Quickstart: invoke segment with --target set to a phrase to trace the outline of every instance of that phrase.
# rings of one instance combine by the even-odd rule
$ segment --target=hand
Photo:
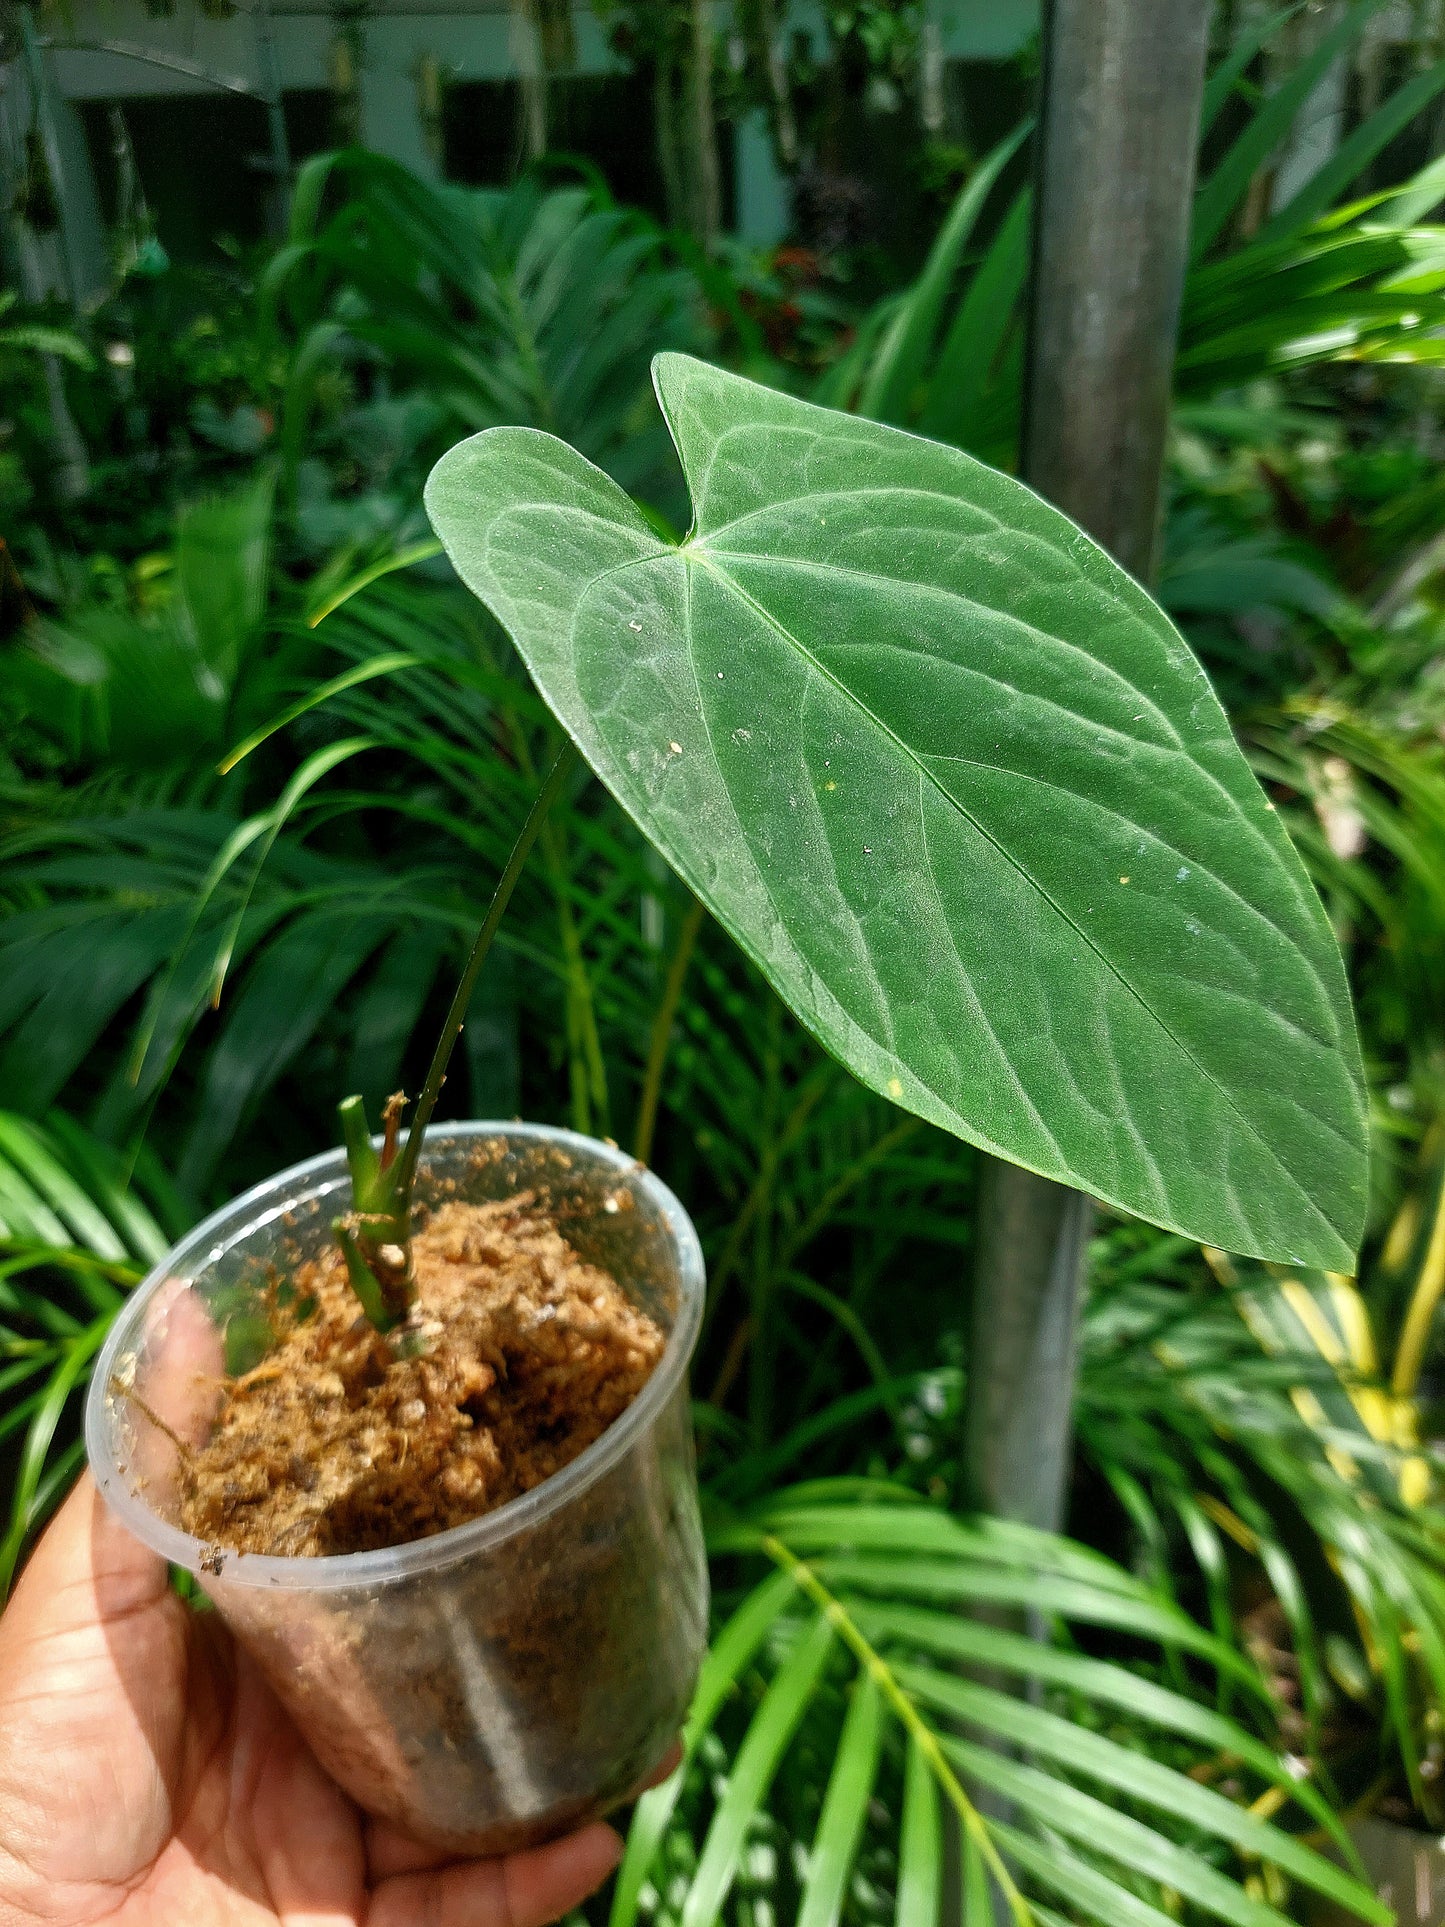
[[[600,1822],[540,1849],[489,1861],[454,1861],[363,1815],[324,1773],[258,1673],[211,1614],[196,1614],[172,1593],[163,1561],[133,1540],[103,1506],[87,1474],[79,1483],[36,1549],[0,1625],[0,1927],[268,1927],[539,1927],[569,1910],[600,1884],[619,1859],[619,1838]]]

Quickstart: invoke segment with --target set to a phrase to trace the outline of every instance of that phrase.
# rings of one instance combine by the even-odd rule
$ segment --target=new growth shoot
[[[362,1097],[354,1094],[341,1101],[339,1112],[352,1186],[351,1211],[332,1224],[345,1259],[349,1281],[371,1324],[384,1334],[405,1320],[415,1299],[410,1242],[410,1197],[402,1195],[403,1168],[397,1159],[401,1112],[406,1102],[405,1093],[397,1092],[388,1099],[383,1112],[384,1138],[379,1152],[372,1142]]]
[[[389,1097],[383,1111],[383,1141],[379,1148],[372,1142],[362,1097],[353,1094],[342,1101],[339,1112],[352,1188],[351,1210],[333,1221],[333,1229],[345,1259],[349,1281],[370,1323],[383,1335],[406,1325],[414,1308],[416,1292],[412,1256],[412,1209],[415,1178],[423,1144],[478,976],[532,846],[575,761],[575,750],[566,742],[534,802],[504,868],[450,1004],[403,1148],[399,1149],[403,1092]]]

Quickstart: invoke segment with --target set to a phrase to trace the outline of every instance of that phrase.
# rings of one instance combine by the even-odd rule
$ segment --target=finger
[[[166,1563],[129,1535],[100,1500],[88,1470],[81,1477],[34,1549],[4,1617],[5,1645],[16,1648],[42,1629],[47,1640],[55,1640],[144,1611],[158,1603],[167,1591]]]
[[[182,1464],[181,1445],[198,1446],[207,1438],[224,1393],[222,1336],[196,1292],[181,1278],[171,1277],[145,1307],[144,1327],[135,1356],[133,1395],[128,1400],[129,1480],[145,1488],[149,1503],[164,1515],[173,1511]]]
[[[463,1862],[423,1871],[398,1874],[376,1886],[365,1927],[540,1927],[561,1917],[595,1890],[617,1866],[623,1843],[610,1827],[597,1823],[547,1846],[495,1860]]]
[[[371,1879],[378,1881],[398,1874],[434,1869],[456,1859],[455,1853],[445,1849],[428,1846],[390,1823],[374,1819],[367,1828],[367,1862]],[[639,1781],[626,1797],[629,1802],[669,1778],[682,1760],[682,1742],[676,1739],[655,1767]]]
[[[366,1853],[368,1873],[373,1884],[398,1874],[423,1871],[454,1862],[458,1859],[455,1851],[426,1845],[389,1822],[374,1820],[368,1824],[366,1832]]]
[[[54,1881],[126,1887],[153,1861],[172,1829],[172,1792],[185,1745],[206,1746],[217,1722],[198,1694],[188,1707],[181,1689],[188,1675],[185,1612],[167,1589],[165,1563],[131,1539],[103,1506],[88,1476],[81,1479],[38,1545],[0,1626],[0,1828],[10,1851],[26,1861],[41,1893]]]

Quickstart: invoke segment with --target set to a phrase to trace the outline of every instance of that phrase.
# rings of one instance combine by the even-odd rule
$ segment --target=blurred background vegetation
[[[437,555],[419,505],[427,467],[458,436],[500,421],[538,424],[572,441],[676,529],[686,496],[648,386],[650,355],[673,346],[1012,465],[1018,433],[1038,24],[1026,0],[483,0],[425,11],[406,0],[61,0],[0,18],[0,852],[0,1445],[8,1497],[0,1584],[79,1463],[78,1395],[118,1298],[187,1224],[248,1184],[333,1141],[336,1098],[416,1085],[470,929],[555,744],[506,640]],[[1272,1272],[1105,1215],[1092,1255],[1068,1544],[935,1540],[957,1490],[974,1164],[967,1147],[890,1108],[825,1058],[594,784],[555,811],[486,971],[448,1098],[453,1114],[547,1118],[637,1147],[684,1198],[708,1246],[711,1297],[694,1386],[725,1619],[687,1774],[633,1842],[613,1918],[924,1920],[932,1836],[915,1798],[922,1725],[882,1742],[874,1696],[922,1648],[945,1670],[913,1677],[908,1704],[947,1712],[962,1622],[919,1606],[952,1594],[1030,1605],[1051,1642],[1035,1703],[1264,1819],[1322,1839],[1331,1812],[1445,1826],[1445,1519],[1440,1512],[1445,1203],[1445,10],[1432,0],[1218,4],[1177,373],[1160,596],[1205,661],[1326,902],[1350,965],[1374,1104],[1373,1222],[1358,1281]],[[1055,1853],[1036,1917],[1161,1919],[1293,1904],[1287,1877],[1189,1805],[1124,1779],[1117,1799],[1242,1882],[1238,1910],[1125,1839],[1109,1893],[1090,1884],[1096,1838]],[[848,1654],[808,1644],[819,1593],[757,1573],[807,1555],[811,1584],[861,1589]]]

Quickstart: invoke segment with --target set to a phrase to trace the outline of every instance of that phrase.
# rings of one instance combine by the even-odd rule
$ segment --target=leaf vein
[[[1179,1053],[1216,1092],[1317,1219],[1330,1231],[1334,1228],[1273,1147],[1243,1111],[1234,1096],[1173,1031],[1081,925],[971,811],[947,790],[907,744],[793,634],[722,569],[712,569],[712,574],[788,642],[855,707],[859,709],[934,786],[1061,919],[1065,922],[1174,1046]],[[711,559],[695,549],[682,552],[685,561],[696,555],[702,565],[711,567]]]

